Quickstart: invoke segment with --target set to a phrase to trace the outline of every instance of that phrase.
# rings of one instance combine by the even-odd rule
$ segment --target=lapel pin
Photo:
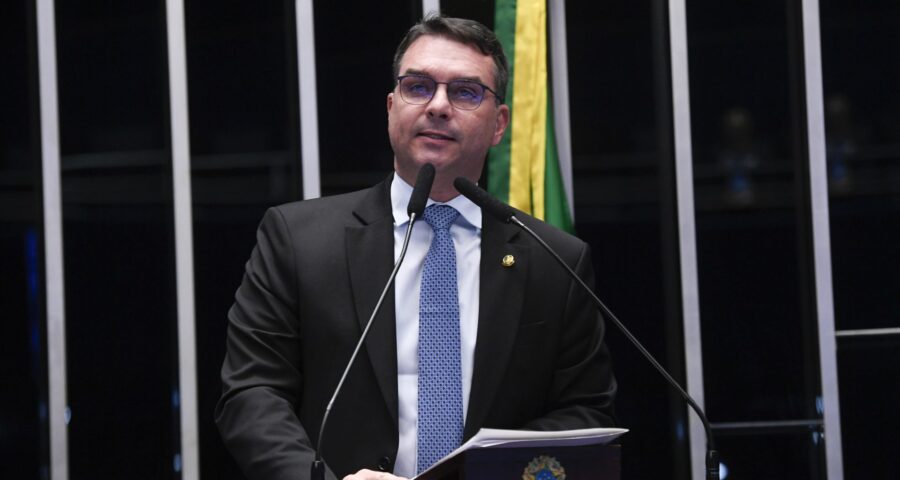
[[[502,258],[501,263],[504,267],[512,267],[515,263],[515,257],[512,255],[507,254],[509,255],[506,255]]]

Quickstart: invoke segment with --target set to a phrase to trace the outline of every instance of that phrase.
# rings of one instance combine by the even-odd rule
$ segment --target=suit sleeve
[[[523,428],[529,430],[558,430],[615,426],[615,421],[613,404],[617,386],[613,375],[610,355],[604,341],[605,327],[602,319],[590,297],[573,278],[570,284],[563,317],[563,325],[555,360],[553,377],[548,395],[547,413],[541,417],[528,422]],[[584,244],[573,269],[590,287],[594,286],[594,274],[589,247]]]
[[[257,243],[246,266],[246,271],[229,314],[226,344],[226,354],[221,373],[223,392],[216,408],[215,419],[224,443],[249,480],[308,479],[313,455],[309,434],[301,424],[295,411],[303,386],[303,371],[297,299],[294,243],[281,212],[271,208],[265,215],[257,232]],[[326,478],[335,479],[334,475],[328,470]]]

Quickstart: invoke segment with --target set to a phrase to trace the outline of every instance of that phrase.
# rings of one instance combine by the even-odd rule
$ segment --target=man
[[[603,325],[590,300],[541,247],[515,228],[484,215],[451,185],[457,176],[478,180],[489,148],[500,141],[511,116],[500,95],[507,90],[508,70],[502,48],[491,31],[475,21],[431,16],[412,28],[399,46],[394,61],[395,88],[387,97],[390,142],[395,155],[393,176],[371,189],[339,196],[289,204],[270,209],[260,225],[258,240],[229,316],[227,352],[222,371],[224,389],[215,416],[224,441],[249,479],[307,479],[314,448],[322,449],[330,477],[356,480],[411,477],[483,427],[546,430],[611,426],[615,385],[603,336]],[[397,257],[407,224],[406,205],[418,171],[426,162],[434,165],[437,174],[423,221],[416,223],[407,257],[335,404],[321,445],[316,445],[324,409]],[[592,283],[593,275],[588,247],[582,242],[522,213],[524,220],[548,241],[577,272]]]

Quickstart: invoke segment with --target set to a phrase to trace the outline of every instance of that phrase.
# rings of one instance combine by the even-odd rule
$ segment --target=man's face
[[[487,150],[499,142],[509,121],[509,111],[506,105],[498,105],[493,94],[486,92],[481,105],[473,110],[462,110],[454,107],[448,101],[446,85],[439,85],[431,101],[422,105],[412,105],[403,100],[396,88],[387,97],[389,138],[395,155],[395,170],[408,184],[413,184],[419,168],[426,163],[433,163],[437,173],[432,198],[446,200],[456,195],[454,190],[449,198],[440,199],[457,176],[463,176],[475,182],[480,176]],[[428,76],[439,82],[464,79],[477,81],[496,91],[493,59],[472,46],[441,37],[425,35],[419,38],[410,45],[401,60],[399,75],[415,74]]]

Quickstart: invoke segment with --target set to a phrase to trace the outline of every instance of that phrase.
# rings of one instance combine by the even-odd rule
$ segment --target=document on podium
[[[487,448],[559,447],[564,446],[577,446],[603,444],[608,444],[629,430],[617,428],[591,428],[585,429],[554,431],[537,431],[490,429],[481,429],[469,440],[426,470],[417,475],[413,480],[423,476],[443,463],[461,453],[472,449]]]

